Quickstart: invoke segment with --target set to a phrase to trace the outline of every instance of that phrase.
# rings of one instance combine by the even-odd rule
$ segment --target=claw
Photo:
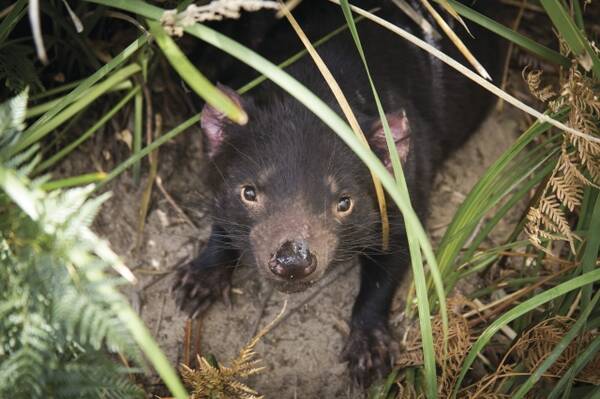
[[[232,304],[231,297],[231,285],[228,284],[223,288],[222,293],[222,300],[225,305],[231,310],[233,306]]]
[[[176,302],[178,307],[192,315],[191,317],[195,318],[208,310],[211,304],[217,300],[222,299],[227,306],[231,308],[231,301],[229,296],[231,288],[231,268],[200,268],[191,263],[185,266],[178,272],[176,281],[174,283],[172,291],[177,290],[176,297]]]
[[[342,353],[343,360],[348,361],[348,365],[352,378],[356,384],[362,387],[367,387],[376,380],[388,374],[392,367],[394,355],[397,350],[398,346],[393,340],[388,330],[384,325],[370,328],[353,328]]]

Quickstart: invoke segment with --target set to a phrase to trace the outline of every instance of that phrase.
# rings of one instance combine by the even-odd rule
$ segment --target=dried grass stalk
[[[239,19],[242,11],[254,12],[263,9],[272,9],[277,10],[281,7],[277,1],[263,0],[214,0],[208,4],[200,6],[191,3],[184,11],[178,13],[176,9],[165,11],[161,17],[160,21],[167,33],[172,36],[181,36],[185,27],[190,26],[197,22],[210,21],[228,19]]]

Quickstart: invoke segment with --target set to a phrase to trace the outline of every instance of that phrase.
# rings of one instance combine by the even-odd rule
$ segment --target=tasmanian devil
[[[365,385],[390,370],[395,345],[388,328],[388,313],[398,282],[406,272],[409,258],[404,227],[399,210],[388,200],[391,231],[389,249],[383,250],[380,215],[369,170],[331,130],[294,98],[272,84],[267,84],[251,97],[240,97],[233,90],[223,87],[224,91],[249,114],[249,123],[243,127],[233,124],[211,106],[204,106],[201,120],[207,156],[210,160],[209,184],[214,193],[212,233],[202,254],[179,272],[176,284],[179,304],[193,314],[200,314],[214,301],[228,294],[233,269],[239,262],[256,267],[261,276],[281,291],[294,292],[305,290],[336,265],[358,258],[361,266],[360,290],[352,311],[351,330],[342,354],[355,380]],[[493,98],[480,88],[426,53],[372,22],[360,22],[358,29],[404,170],[413,206],[423,221],[434,172],[447,154],[465,141],[483,119]],[[339,35],[317,49],[348,98],[372,149],[390,170],[390,159],[371,88],[351,36],[347,33]],[[304,58],[287,71],[339,112],[337,102],[310,58]],[[473,39],[465,42],[484,65],[490,67],[489,57],[497,57],[493,38],[472,26]],[[380,14],[395,23],[417,33],[419,29],[395,10],[384,7]],[[437,46],[459,59],[452,46],[441,39]]]

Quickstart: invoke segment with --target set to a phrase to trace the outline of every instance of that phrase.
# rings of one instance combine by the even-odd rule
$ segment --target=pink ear
[[[408,118],[403,108],[401,111],[386,115],[392,136],[394,140],[399,157],[402,164],[406,161],[410,147],[410,127]],[[378,121],[373,124],[372,129],[368,138],[370,145],[376,154],[378,154],[381,160],[389,171],[392,172],[392,164],[385,137],[385,133],[381,121]]]
[[[207,149],[207,153],[210,158],[214,157],[219,150],[225,138],[225,127],[228,121],[225,115],[210,105],[205,103],[201,113],[201,126],[206,137]],[[242,108],[242,101],[238,93],[226,86],[221,84],[217,84],[218,88],[241,108]]]

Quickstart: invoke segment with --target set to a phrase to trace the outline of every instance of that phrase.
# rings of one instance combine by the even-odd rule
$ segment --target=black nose
[[[269,264],[271,272],[282,278],[290,280],[301,279],[313,273],[316,268],[317,263],[316,258],[310,251],[306,240],[298,240],[296,241],[286,241],[272,258]]]

